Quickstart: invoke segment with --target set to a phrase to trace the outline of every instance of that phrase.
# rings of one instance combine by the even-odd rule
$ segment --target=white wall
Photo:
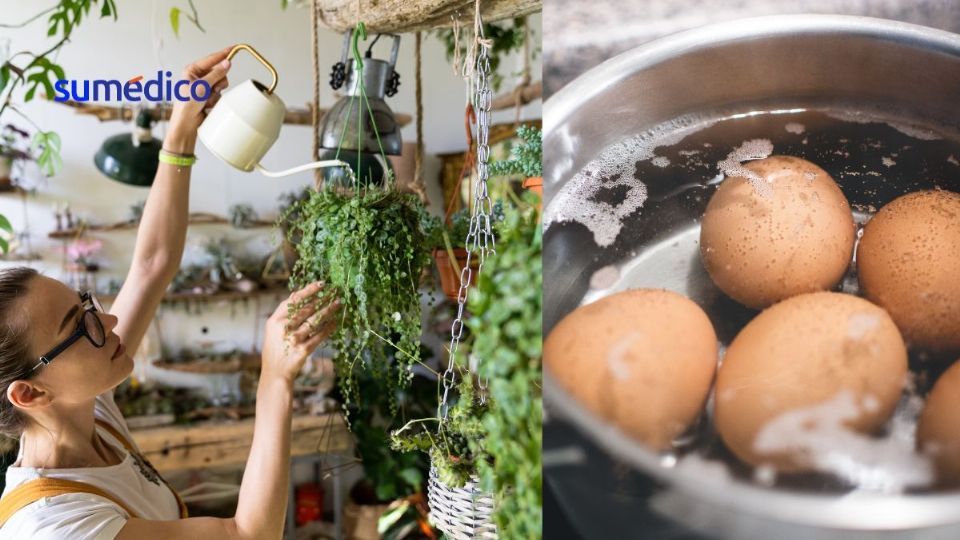
[[[56,59],[65,68],[69,79],[127,79],[139,74],[151,78],[159,68],[178,74],[185,64],[232,43],[249,42],[274,64],[279,73],[278,95],[290,106],[304,106],[312,97],[310,14],[306,9],[293,7],[281,10],[279,0],[259,1],[212,0],[197,3],[205,34],[183,19],[179,39],[174,37],[167,17],[171,6],[187,7],[182,1],[118,2],[119,21],[91,19],[84,22]],[[53,204],[68,201],[75,215],[100,223],[127,219],[129,207],[147,196],[147,190],[119,184],[101,175],[93,165],[93,155],[106,137],[132,129],[130,123],[101,122],[57,104],[36,100],[20,108],[44,129],[57,131],[63,138],[63,172],[40,183],[37,194],[29,196],[25,211],[16,195],[0,195],[0,213],[8,216],[17,230],[29,229],[34,250],[43,254],[44,260],[31,264],[51,276],[61,276],[61,242],[46,237],[54,229]],[[279,180],[236,171],[215,158],[198,143],[199,163],[194,167],[190,210],[226,215],[229,206],[247,202],[264,218],[274,218],[279,195],[311,183],[310,172]],[[462,116],[466,98],[464,84],[452,71],[439,40],[425,35],[423,50],[424,139],[427,153],[459,151],[465,148]],[[201,320],[171,310],[163,322],[163,339],[174,348],[201,340],[216,341],[225,348],[253,346],[253,309],[237,305],[233,317],[229,306],[207,308]],[[267,253],[277,238],[271,230],[239,231],[226,226],[191,227],[185,263],[200,258],[204,239],[222,235],[256,253]],[[287,126],[263,163],[269,169],[287,168],[310,160],[311,130],[308,126]],[[133,230],[96,234],[103,242],[101,282],[126,275],[134,235]],[[401,75],[401,91],[387,102],[397,112],[414,113],[414,36],[404,35],[397,67]],[[330,66],[340,58],[342,35],[323,29],[319,38],[321,73],[321,107],[329,107],[335,100],[327,83]],[[11,39],[10,51],[38,50],[49,45],[44,18],[23,29],[2,29],[1,36]],[[235,59],[229,78],[234,83],[253,77],[265,81],[269,76],[256,60],[242,51]],[[39,3],[3,0],[0,19],[5,23],[20,22],[43,8]],[[438,160],[430,159],[425,176],[436,209],[439,198]],[[515,80],[509,73],[518,71],[522,60],[517,56],[503,61],[504,89],[512,88]],[[539,118],[539,102],[523,108],[522,118]],[[381,58],[389,55],[388,40],[380,40],[374,55]],[[413,123],[402,130],[405,142],[416,139]],[[512,121],[514,111],[495,114],[494,122]],[[6,112],[1,122],[26,123],[15,115]],[[536,14],[530,23],[539,37],[540,17]],[[533,61],[534,73],[540,74],[539,60]],[[162,126],[153,128],[156,136],[162,136]],[[205,325],[208,334],[198,332]]]

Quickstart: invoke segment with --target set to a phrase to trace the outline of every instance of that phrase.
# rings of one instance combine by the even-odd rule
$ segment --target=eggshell
[[[828,402],[849,402],[852,410],[834,411],[844,417],[836,428],[870,432],[879,427],[890,417],[900,397],[907,369],[907,352],[896,326],[884,310],[859,297],[834,292],[819,292],[795,296],[766,309],[743,328],[727,349],[718,373],[715,400],[715,423],[722,440],[737,457],[756,466],[767,465],[789,472],[808,470],[811,463],[808,449],[785,440],[795,432],[781,430],[784,440],[772,441],[780,446],[776,452],[765,451],[758,442],[761,432],[789,414],[802,410],[813,411],[828,425],[834,412]],[[813,428],[802,422],[796,429]],[[837,400],[849,394],[849,400]]]
[[[559,383],[588,410],[614,424],[626,433],[656,449],[668,449],[673,439],[682,434],[701,413],[711,385],[717,364],[718,344],[714,330],[707,316],[699,306],[682,295],[665,290],[637,289],[614,294],[574,310],[555,326],[544,344],[544,363]]]
[[[939,353],[960,353],[960,194],[948,191],[935,190],[909,193],[888,203],[867,223],[857,250],[858,279],[866,297],[886,309],[897,324],[909,345]]]
[[[744,176],[727,178],[713,195],[707,207],[702,221],[700,249],[704,266],[717,286],[730,297],[750,307],[761,308],[798,294],[831,289],[840,282],[849,266],[855,241],[855,226],[848,201],[828,173],[808,160],[790,156],[773,156],[743,164]]]
[[[929,394],[917,428],[917,441],[919,449],[934,460],[938,473],[938,483],[945,485],[960,485],[960,360],[945,371],[937,381]]]

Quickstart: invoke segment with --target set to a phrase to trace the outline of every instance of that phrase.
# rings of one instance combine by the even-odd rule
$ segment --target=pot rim
[[[550,411],[569,421],[595,444],[610,454],[664,483],[666,488],[727,511],[801,525],[865,531],[900,531],[960,524],[956,510],[960,505],[960,493],[886,495],[873,493],[819,494],[791,492],[763,487],[735,479],[719,483],[704,480],[703,471],[669,469],[661,466],[661,456],[577,404],[573,397],[558,384],[545,365],[543,372],[543,396]],[[592,68],[561,89],[544,103],[544,139],[559,135],[567,121],[579,108],[640,71],[695,51],[749,39],[836,34],[848,34],[884,41],[900,42],[913,47],[960,57],[960,35],[914,24],[869,17],[837,15],[778,15],[747,18],[700,27],[661,38],[620,54]],[[545,195],[547,205],[565,178],[547,181],[554,186]]]

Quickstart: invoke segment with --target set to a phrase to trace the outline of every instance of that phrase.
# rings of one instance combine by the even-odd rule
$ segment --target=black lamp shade
[[[134,134],[128,132],[109,137],[103,144],[94,156],[94,163],[100,171],[110,178],[129,185],[149,187],[153,183],[159,164],[158,155],[163,143],[155,139],[150,138],[135,145]],[[148,130],[152,121],[147,111],[141,111],[138,115],[136,122],[139,128]]]

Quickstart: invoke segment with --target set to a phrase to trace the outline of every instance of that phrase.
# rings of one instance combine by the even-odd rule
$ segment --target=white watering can
[[[251,79],[227,89],[199,127],[198,137],[205,147],[222,160],[242,171],[249,172],[255,169],[268,177],[281,177],[311,169],[348,165],[341,160],[323,160],[276,172],[266,170],[259,163],[278,137],[286,111],[284,102],[273,93],[278,81],[277,70],[248,44],[238,44],[227,54],[228,60],[241,50],[247,50],[269,70],[274,79],[269,88]]]

